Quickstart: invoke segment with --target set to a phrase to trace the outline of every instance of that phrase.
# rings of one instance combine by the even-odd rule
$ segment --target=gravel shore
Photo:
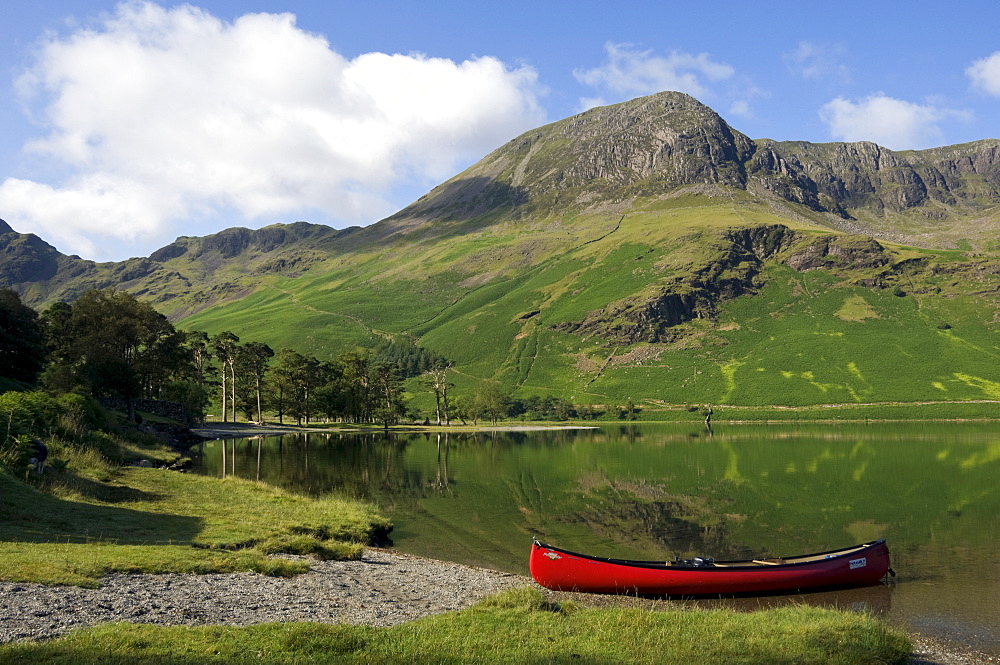
[[[0,583],[0,643],[52,638],[79,627],[114,621],[168,625],[199,625],[208,624],[241,626],[269,622],[309,621],[391,626],[432,614],[465,608],[497,591],[530,583],[526,577],[375,549],[367,549],[361,561],[312,561],[310,572],[290,579],[274,578],[251,573],[195,575],[179,574],[151,575],[111,575],[103,578],[101,588],[52,587],[23,583]]]
[[[392,626],[433,614],[467,608],[486,596],[508,588],[534,584],[528,577],[419,557],[370,547],[359,561],[312,561],[310,572],[290,579],[268,577],[250,573],[217,574],[113,575],[103,578],[101,588],[51,587],[26,583],[0,583],[0,643],[22,640],[42,640],[56,637],[76,628],[114,621],[168,625],[221,625],[244,626],[258,623],[304,621]],[[909,665],[982,665],[999,662],[991,656],[957,648],[929,637],[914,635],[915,650]],[[644,601],[636,598],[557,593],[556,598],[570,598],[585,606],[663,607],[662,601]]]

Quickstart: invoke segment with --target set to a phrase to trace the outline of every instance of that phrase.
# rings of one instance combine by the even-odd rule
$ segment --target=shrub
[[[54,399],[42,392],[8,392],[0,395],[0,427],[4,427],[3,436],[4,441],[23,434],[32,437],[43,437],[51,435],[57,425],[61,411],[60,404]]]
[[[22,434],[15,437],[10,437],[0,448],[0,465],[8,469],[19,473],[25,471],[35,453],[31,437]]]
[[[61,410],[58,424],[63,434],[71,437],[80,436],[95,430],[108,428],[108,421],[106,413],[97,401],[90,397],[74,393],[65,393],[56,398],[57,403]]]

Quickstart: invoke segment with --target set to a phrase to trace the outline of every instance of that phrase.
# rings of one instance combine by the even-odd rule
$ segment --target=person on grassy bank
[[[31,443],[34,455],[28,462],[32,464],[34,472],[40,475],[44,473],[44,468],[45,462],[48,456],[48,449],[40,439],[34,438]]]

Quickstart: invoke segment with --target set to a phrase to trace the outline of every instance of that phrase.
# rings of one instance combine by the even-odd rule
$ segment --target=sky
[[[666,90],[686,92],[714,109],[736,129],[753,138],[818,142],[871,140],[893,150],[920,149],[1000,136],[1000,4],[993,0],[819,3],[634,0],[628,3],[508,0],[500,3],[458,1],[208,0],[186,4],[93,0],[5,0],[0,21],[0,218],[20,233],[34,233],[64,252],[100,262],[144,256],[182,236],[203,236],[234,226],[253,228],[299,220],[339,227],[370,224],[392,214],[524,131],[596,107]]]

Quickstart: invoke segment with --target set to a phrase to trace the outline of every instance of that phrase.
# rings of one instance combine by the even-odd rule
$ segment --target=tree
[[[631,398],[628,398],[626,405],[623,407],[618,407],[619,419],[626,420],[636,420],[640,409],[636,406]]]
[[[373,418],[384,425],[385,429],[394,424],[404,415],[406,411],[402,393],[402,373],[397,365],[384,362],[373,363],[371,370],[371,384],[374,398],[372,408]]]
[[[342,353],[334,360],[341,374],[341,398],[343,402],[344,416],[349,420],[356,423],[369,422],[373,419],[372,409],[373,405],[371,359],[367,352],[350,351]]]
[[[303,418],[308,423],[313,412],[315,399],[314,391],[322,382],[322,365],[319,360],[311,356],[305,356],[285,347],[278,352],[278,366],[275,373],[283,391],[280,415],[286,412],[297,419],[298,424],[302,424]]]
[[[232,402],[233,420],[235,422],[235,372],[233,368],[240,339],[233,332],[224,331],[212,338],[211,343],[215,351],[215,355],[221,366],[221,409],[223,422],[227,422],[227,382],[230,384],[230,390],[234,395]],[[227,381],[227,366],[229,368],[232,381]]]
[[[275,356],[274,352],[267,344],[259,342],[249,342],[238,349],[238,364],[244,377],[253,388],[253,394],[256,407],[257,422],[263,422],[262,407],[262,398],[264,379],[270,360]]]
[[[185,344],[190,351],[193,363],[195,378],[199,385],[205,386],[208,382],[208,376],[214,370],[209,363],[213,357],[211,350],[211,341],[207,333],[202,331],[185,331]]]
[[[284,359],[286,355],[294,352],[289,349],[283,349],[278,352],[278,365],[270,372],[267,385],[269,400],[278,417],[279,424],[283,424],[283,418],[288,408],[295,390],[295,380],[293,374]]]
[[[27,384],[34,384],[43,366],[46,354],[42,325],[36,312],[22,303],[18,293],[10,289],[1,289],[0,294],[0,376]]]
[[[84,386],[81,377],[73,365],[73,346],[75,335],[72,326],[72,308],[70,304],[61,301],[53,304],[41,314],[40,320],[43,326],[48,363],[39,378],[40,384],[52,394],[68,393]]]
[[[435,407],[436,421],[439,426],[442,424],[442,413],[445,425],[450,425],[448,388],[454,386],[448,382],[448,371],[452,364],[446,361],[442,361],[431,367],[426,374],[424,380],[424,384],[431,388],[435,396]]]
[[[207,387],[199,383],[196,379],[189,378],[187,379],[178,379],[169,383],[163,388],[161,395],[163,399],[179,403],[184,405],[193,419],[197,422],[204,422],[205,414],[211,402],[211,394]]]
[[[472,408],[475,413],[484,415],[489,417],[494,426],[500,417],[507,417],[511,404],[511,397],[501,389],[499,385],[491,381],[483,381],[473,396],[472,403]]]
[[[138,300],[131,294],[109,289],[88,291],[72,304],[68,318],[63,307],[49,319],[62,325],[67,339],[61,341],[57,361],[82,384],[88,386],[94,395],[117,395],[125,398],[129,417],[135,419],[133,400],[142,394],[158,394],[166,384],[190,370],[190,355],[183,346],[183,337],[162,314],[158,313],[150,304]]]
[[[336,362],[321,364],[321,384],[314,389],[315,405],[317,410],[325,415],[328,421],[339,419],[346,419],[348,415],[348,399],[352,392],[345,376],[343,366]]]
[[[481,415],[475,402],[471,397],[458,395],[453,402],[451,411],[453,416],[461,420],[463,425],[467,425],[467,421],[471,420],[474,425],[478,425],[478,420]]]
[[[69,303],[60,301],[53,304],[41,314],[40,318],[44,328],[46,347],[50,362],[65,364],[72,354],[71,350],[75,336],[72,326],[73,309]]]

